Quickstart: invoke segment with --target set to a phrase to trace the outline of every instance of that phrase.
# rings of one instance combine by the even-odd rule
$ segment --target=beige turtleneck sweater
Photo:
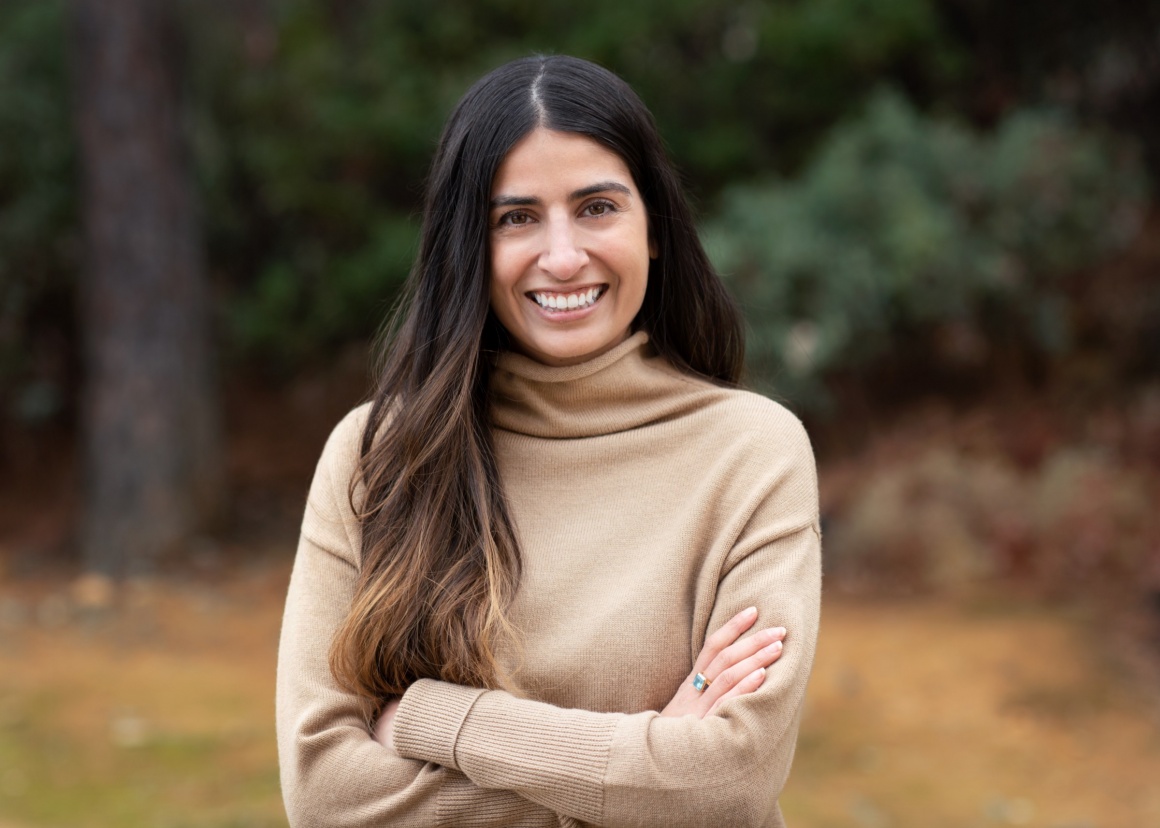
[[[552,369],[515,354],[504,354],[492,381],[495,448],[523,558],[522,580],[511,613],[524,638],[505,655],[524,697],[422,679],[404,694],[395,722],[395,754],[373,741],[351,696],[338,689],[326,665],[330,640],[351,605],[359,558],[359,528],[347,500],[367,408],[356,409],[339,424],[326,445],[311,488],[286,606],[278,663],[277,718],[283,793],[292,826],[484,826],[629,825],[782,826],[777,799],[789,770],[818,627],[820,568],[816,475],[809,443],[800,423],[779,405],[749,392],[722,389],[683,374],[652,353],[642,332],[583,365]],[[658,716],[691,669],[707,635],[750,604],[759,607],[758,628],[781,625],[788,629],[784,652],[758,691],[724,704],[708,718]]]

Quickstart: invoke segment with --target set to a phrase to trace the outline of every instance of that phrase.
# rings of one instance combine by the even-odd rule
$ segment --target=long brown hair
[[[704,253],[687,203],[648,110],[625,82],[596,64],[566,56],[534,57],[509,62],[478,81],[457,105],[444,128],[428,180],[420,245],[403,301],[385,340],[381,374],[362,440],[360,465],[350,493],[362,526],[361,572],[351,610],[335,637],[329,659],[338,683],[373,703],[404,692],[417,678],[430,677],[478,688],[508,685],[497,655],[501,642],[514,634],[506,615],[519,584],[521,562],[517,540],[502,490],[490,430],[487,392],[496,354],[506,345],[506,334],[488,309],[488,206],[495,172],[508,151],[536,126],[586,135],[623,157],[648,208],[650,233],[659,253],[650,266],[645,299],[634,325],[648,331],[656,351],[680,368],[724,384],[736,384],[743,362],[741,318]]]

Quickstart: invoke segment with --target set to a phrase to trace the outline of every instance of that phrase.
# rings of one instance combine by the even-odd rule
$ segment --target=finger
[[[766,674],[766,668],[758,668],[747,675],[740,681],[727,693],[718,698],[709,708],[706,715],[713,715],[722,703],[732,698],[736,698],[755,691],[763,684]]]
[[[704,701],[707,707],[711,707],[716,701],[730,692],[755,671],[772,665],[781,655],[783,651],[783,645],[780,640],[776,640],[722,673],[715,679],[705,691],[705,697]]]
[[[779,641],[783,641],[787,632],[784,627],[774,627],[762,630],[747,638],[739,640],[722,650],[702,672],[711,679],[720,675],[735,665],[750,657],[765,647]]]
[[[751,627],[757,618],[757,607],[749,607],[736,614],[724,625],[707,638],[695,663],[693,672],[703,672],[705,668],[723,649],[737,640],[739,636]]]

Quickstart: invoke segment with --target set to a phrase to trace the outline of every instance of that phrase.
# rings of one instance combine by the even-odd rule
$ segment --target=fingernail
[[[782,627],[778,627],[774,629],[775,634],[779,635],[779,636],[784,638],[787,632],[786,628]]]
[[[765,672],[766,674],[766,669],[763,667],[755,671],[754,675],[760,678],[764,678]]]
[[[769,645],[765,648],[767,652],[774,653],[779,652],[782,648],[782,642],[776,641]]]
[[[743,616],[747,617],[751,617],[757,615],[757,609],[755,606],[751,606],[743,611]]]

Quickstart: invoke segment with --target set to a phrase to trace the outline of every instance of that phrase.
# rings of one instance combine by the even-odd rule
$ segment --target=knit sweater
[[[292,826],[488,826],[629,825],[782,826],[777,799],[789,772],[819,622],[820,558],[816,474],[807,437],[799,422],[781,406],[753,393],[721,388],[677,370],[651,351],[646,333],[637,333],[609,352],[577,366],[548,367],[516,354],[503,354],[492,380],[493,436],[500,474],[523,557],[522,579],[510,613],[522,636],[500,653],[519,691],[486,691],[424,678],[406,690],[394,721],[394,753],[370,738],[356,699],[338,688],[326,665],[329,643],[351,604],[359,565],[360,531],[347,497],[368,409],[357,408],[338,425],[326,445],[311,488],[286,606],[278,663],[277,724],[284,799]],[[759,690],[724,703],[706,719],[658,715],[688,675],[707,635],[748,605],[760,610],[754,630],[779,625],[788,629],[784,650]]]

